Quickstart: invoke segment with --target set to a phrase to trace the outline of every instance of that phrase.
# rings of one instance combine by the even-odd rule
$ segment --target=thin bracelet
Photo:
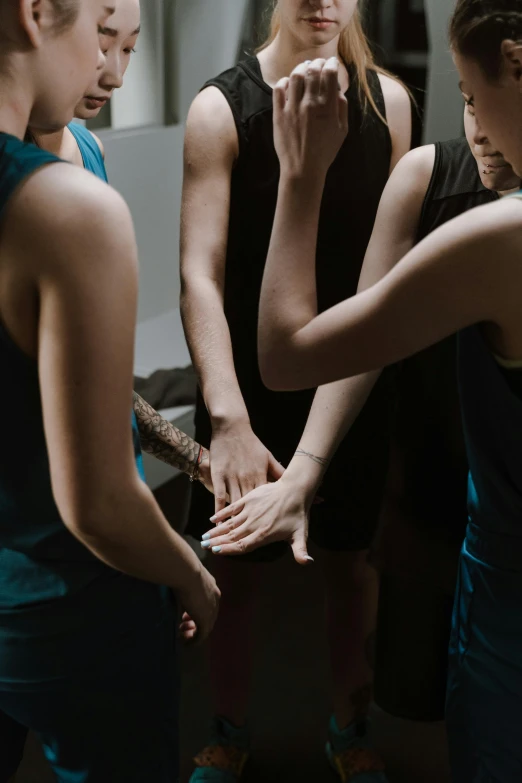
[[[189,477],[190,482],[195,482],[193,481],[199,480],[199,469],[203,454],[203,447],[204,446],[200,445],[197,459],[193,467],[192,473]]]

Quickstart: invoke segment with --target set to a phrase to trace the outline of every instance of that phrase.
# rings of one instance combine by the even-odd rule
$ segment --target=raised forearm
[[[201,446],[188,435],[177,428],[163,417],[134,391],[133,396],[133,405],[137,420],[141,444],[143,450],[164,462],[188,474],[193,474],[197,462]],[[205,449],[200,461],[208,461],[208,453]]]
[[[259,320],[259,353],[261,362],[285,361],[285,347],[291,343],[298,331],[317,315],[317,302],[315,261],[319,218],[324,182],[321,178],[302,180],[282,177],[279,187],[278,201],[261,293]]]
[[[248,421],[248,416],[236,375],[229,327],[224,312],[222,295],[216,283],[209,279],[198,279],[194,281],[184,281],[181,299],[181,310],[186,337],[207,409],[213,422],[236,419]]]

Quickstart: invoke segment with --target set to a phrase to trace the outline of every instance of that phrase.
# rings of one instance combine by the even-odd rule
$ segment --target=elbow
[[[69,492],[54,492],[55,500],[63,522],[71,534],[84,543],[91,541],[110,541],[114,536],[132,505],[137,500],[136,493],[138,478],[129,481],[112,484],[106,487],[101,486],[87,488],[81,487],[71,488]]]
[[[285,351],[275,350],[268,352],[259,352],[259,366],[261,378],[265,386],[272,391],[294,391],[300,387],[296,384],[297,378],[292,360]]]

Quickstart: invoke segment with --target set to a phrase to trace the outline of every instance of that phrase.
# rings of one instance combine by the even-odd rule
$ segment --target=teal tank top
[[[173,606],[167,590],[117,572],[100,561],[69,532],[63,523],[53,497],[41,404],[37,363],[18,348],[0,321],[0,409],[2,413],[2,448],[0,452],[0,690],[31,690],[66,680],[82,669],[82,661],[115,648],[131,629],[158,623]],[[55,156],[0,132],[0,228],[9,199],[26,178],[43,166],[59,162]]]
[[[69,124],[68,128],[74,137],[80,151],[85,169],[97,176],[104,181],[108,181],[104,160],[99,146],[95,139],[88,129],[83,126],[73,122]],[[133,409],[132,414],[132,428],[135,457],[137,468],[141,478],[145,480],[143,461],[139,432],[136,417]]]
[[[459,333],[458,346],[459,382],[463,421],[470,468],[468,484],[468,506],[471,535],[475,542],[473,551],[494,551],[496,562],[515,564],[517,570],[522,570],[522,556],[517,544],[522,548],[522,387],[517,376],[501,366],[484,340],[480,325],[473,325]]]

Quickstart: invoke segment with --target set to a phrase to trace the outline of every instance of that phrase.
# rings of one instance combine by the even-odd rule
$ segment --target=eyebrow
[[[103,27],[103,35],[109,36],[110,37],[115,38],[119,35],[119,31],[113,28],[107,27]],[[129,35],[131,36],[135,36],[139,34],[141,29],[141,25]]]

